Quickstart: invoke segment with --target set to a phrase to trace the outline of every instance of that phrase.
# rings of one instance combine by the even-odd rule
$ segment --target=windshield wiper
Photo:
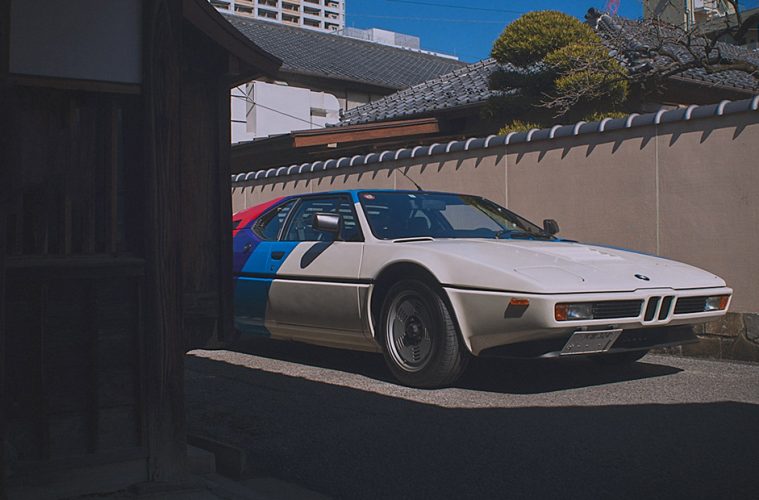
[[[513,238],[522,239],[536,238],[545,239],[553,239],[553,237],[544,233],[539,233],[527,230],[512,230],[504,229],[497,232],[496,235],[496,239],[504,239],[502,238],[505,234],[509,239],[515,239]]]

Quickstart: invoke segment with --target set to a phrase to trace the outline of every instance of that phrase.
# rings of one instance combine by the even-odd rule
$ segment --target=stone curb
[[[659,353],[689,357],[725,360],[759,362],[759,314],[753,313],[728,313],[723,319],[695,326],[694,331],[699,338],[699,342],[676,347],[654,350]]]

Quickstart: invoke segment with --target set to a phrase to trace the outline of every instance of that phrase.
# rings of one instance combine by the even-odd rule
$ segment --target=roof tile
[[[339,125],[350,125],[425,115],[440,110],[483,102],[500,93],[489,88],[489,78],[494,71],[505,66],[500,65],[493,59],[485,59],[380,99],[345,112]],[[623,58],[646,51],[651,34],[652,24],[646,21],[634,21],[604,16],[597,26],[599,33],[613,32],[615,36],[605,36],[606,42]],[[679,74],[679,78],[706,84],[751,91],[759,94],[759,82],[746,72],[733,70],[710,74],[704,68],[693,68]],[[720,43],[719,48],[724,56],[759,64],[759,51]],[[625,40],[624,46],[615,46],[615,42]],[[681,57],[687,59],[688,55],[681,52]],[[628,60],[628,64],[633,65],[636,61]],[[537,68],[525,68],[527,72]]]
[[[463,62],[451,58],[443,57],[403,48],[390,46],[309,29],[289,26],[268,21],[225,15],[226,19],[242,33],[260,47],[283,61],[280,71],[364,83],[392,89],[404,89],[464,66]]]

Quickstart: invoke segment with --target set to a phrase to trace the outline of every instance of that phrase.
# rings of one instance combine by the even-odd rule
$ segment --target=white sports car
[[[725,315],[732,292],[721,278],[701,269],[667,259],[609,247],[587,245],[556,237],[558,224],[546,219],[542,228],[492,202],[477,196],[419,191],[366,191],[320,193],[283,198],[234,214],[235,325],[241,332],[335,347],[383,352],[391,372],[404,384],[419,387],[439,387],[452,383],[463,372],[470,356],[537,357],[589,356],[603,363],[635,362],[651,348],[697,341],[690,326]]]

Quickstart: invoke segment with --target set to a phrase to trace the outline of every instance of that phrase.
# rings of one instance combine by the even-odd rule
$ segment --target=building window
[[[272,19],[277,19],[277,14],[278,13],[259,8],[258,11],[258,16],[261,17]]]

